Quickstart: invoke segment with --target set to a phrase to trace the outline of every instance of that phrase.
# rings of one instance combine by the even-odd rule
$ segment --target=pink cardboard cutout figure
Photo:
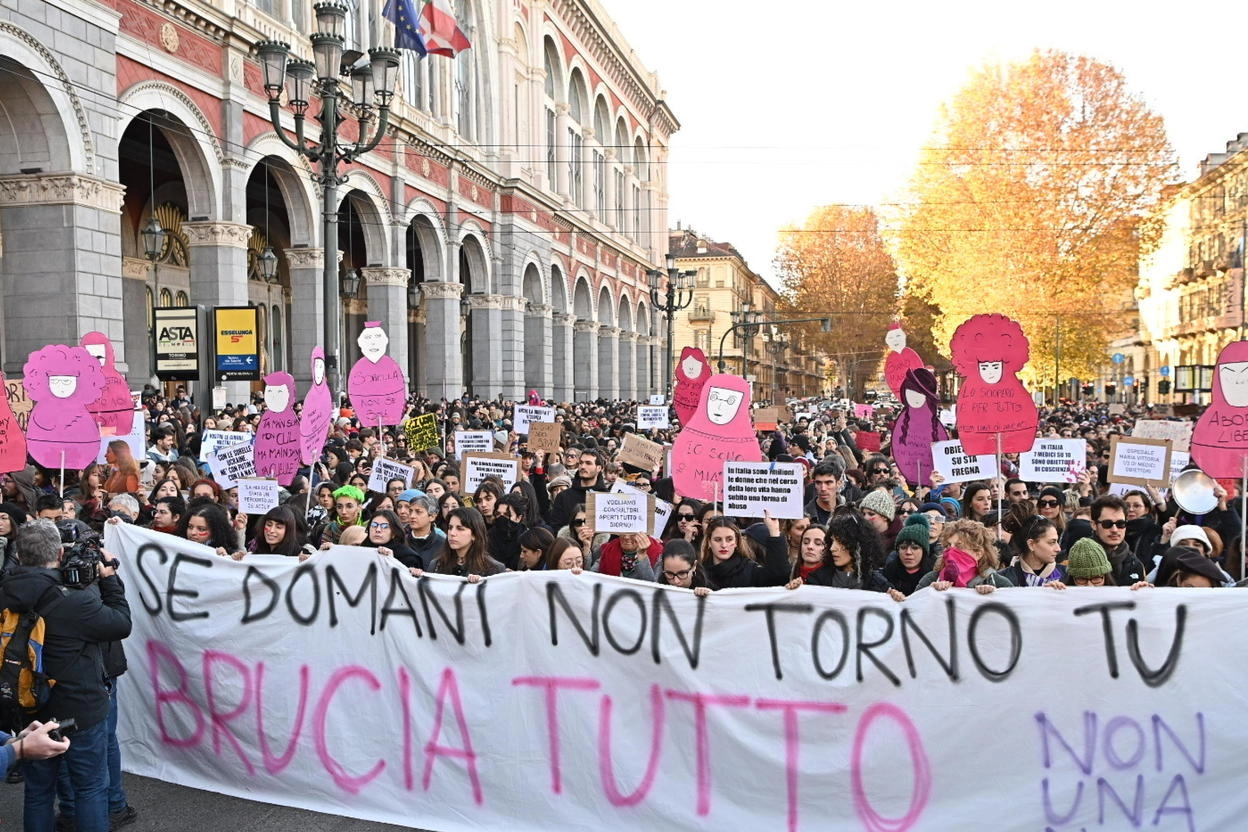
[[[885,379],[895,396],[900,400],[902,383],[905,381],[906,373],[910,370],[923,367],[922,360],[916,352],[907,346],[906,335],[899,322],[893,322],[886,335],[885,342],[889,349],[885,361]]]
[[[406,384],[401,368],[387,353],[388,338],[379,321],[367,321],[357,340],[363,356],[352,366],[348,381],[348,394],[357,417],[364,426],[400,425],[406,408]]]
[[[937,383],[934,374],[925,368],[916,368],[906,372],[899,397],[903,407],[897,421],[892,446],[893,456],[902,474],[909,483],[926,484],[929,480],[933,469],[932,448],[933,443],[948,440],[948,432],[939,420],[939,407]]]
[[[123,436],[131,432],[135,409],[133,400],[126,380],[115,367],[114,348],[109,338],[101,332],[94,331],[84,334],[79,344],[88,351],[100,364],[106,383],[105,387],[99,398],[87,407],[100,427],[101,435]]]
[[[1243,460],[1248,454],[1248,431],[1244,427],[1248,422],[1248,341],[1234,341],[1223,348],[1218,357],[1214,372],[1212,402],[1198,420],[1191,439],[1191,458],[1209,477],[1239,480],[1244,475]]]
[[[97,359],[82,347],[56,344],[47,346],[31,354],[24,366],[24,381],[26,390],[33,403],[27,429],[26,440],[31,457],[46,468],[81,469],[95,461],[100,445],[100,429],[88,406],[97,400],[106,387],[107,381]]]
[[[18,420],[9,403],[5,390],[4,375],[0,371],[0,473],[7,473],[22,470],[26,465],[27,448],[26,439]]]
[[[718,374],[710,377],[703,387],[698,408],[676,437],[672,452],[673,479],[676,492],[684,496],[704,500],[723,499],[722,475],[725,461],[760,462],[762,455],[756,433],[752,424],[750,384],[744,379],[736,375]]]
[[[1017,375],[1029,360],[1029,343],[1020,325],[1004,315],[993,313],[973,316],[958,327],[950,341],[954,366],[965,379],[958,396],[956,411],[956,427],[965,452],[970,455],[997,454],[997,434],[1000,434],[1000,453],[1021,453],[1030,450],[1034,442],[1038,420],[1037,408]]]
[[[333,417],[333,398],[326,381],[326,372],[324,351],[322,347],[318,346],[313,348],[311,355],[312,384],[305,395],[299,425],[299,436],[302,464],[310,465],[319,460],[327,440]]]
[[[528,396],[528,404],[532,406],[542,406],[544,403],[540,395],[536,389],[530,389]]]
[[[699,348],[685,347],[681,352],[675,371],[676,380],[673,391],[673,403],[681,425],[687,425],[699,409],[702,390],[711,375],[711,367],[703,351]]]
[[[274,372],[265,377],[264,400],[267,408],[261,417],[254,444],[254,468],[259,477],[275,477],[281,485],[289,485],[298,471],[301,461],[300,429],[299,418],[292,407],[297,392],[294,377],[285,372]]]

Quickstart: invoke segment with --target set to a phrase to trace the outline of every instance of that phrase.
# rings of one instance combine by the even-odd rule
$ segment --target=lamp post
[[[347,7],[337,2],[318,2],[313,6],[318,30],[310,35],[314,60],[289,59],[289,45],[276,41],[262,41],[256,44],[270,106],[270,119],[281,142],[320,166],[312,179],[323,187],[323,276],[324,343],[327,380],[336,397],[341,393],[339,360],[340,310],[337,258],[330,253],[337,250],[337,187],[348,180],[338,174],[339,163],[349,163],[376,147],[385,132],[399,64],[398,50],[377,47],[368,51],[368,63],[356,63],[362,56],[354,51],[344,54]],[[303,128],[311,95],[321,99],[319,142],[306,141]],[[358,125],[357,142],[340,142],[338,129],[347,119],[339,112],[353,107]],[[290,139],[281,125],[281,93],[285,88],[295,119],[295,140]],[[340,78],[350,78],[350,93],[343,89]]]
[[[665,363],[664,368],[665,394],[670,404],[672,391],[673,361],[674,313],[688,307],[693,299],[693,291],[696,272],[692,270],[682,271],[676,267],[676,258],[674,253],[668,252],[666,256],[666,270],[653,269],[648,271],[650,286],[650,295],[653,307],[666,313],[667,331],[665,346]],[[662,279],[666,274],[667,279],[665,294],[662,290]]]
[[[757,324],[761,321],[763,313],[758,310],[752,310],[750,302],[742,303],[741,311],[730,313],[734,324],[739,324],[744,339],[742,349],[742,377],[748,379],[748,368],[750,345],[757,329]]]
[[[718,372],[723,373],[726,369],[726,363],[723,356],[724,344],[728,336],[739,329],[757,326],[760,322],[757,318],[748,323],[744,321],[734,323],[721,337],[718,354],[717,363]],[[777,326],[801,323],[819,322],[821,326],[821,331],[826,333],[831,331],[831,317],[813,317],[811,318],[775,320],[761,322],[772,326]]]

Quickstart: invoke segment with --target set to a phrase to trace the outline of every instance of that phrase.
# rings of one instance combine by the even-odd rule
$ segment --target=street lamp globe
[[[263,72],[263,82],[265,90],[271,100],[275,100],[280,96],[284,83],[289,53],[289,45],[280,41],[265,40],[257,43],[256,47],[257,53]]]
[[[163,252],[166,238],[168,233],[162,226],[158,219],[152,215],[141,232],[146,258],[152,261],[156,261]]]

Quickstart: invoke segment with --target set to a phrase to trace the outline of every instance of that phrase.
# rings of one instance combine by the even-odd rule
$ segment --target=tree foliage
[[[981,68],[944,109],[933,141],[924,149],[910,185],[911,197],[897,224],[896,252],[910,291],[940,308],[935,338],[943,348],[959,323],[978,312],[1001,312],[1020,321],[1031,342],[1030,377],[1042,384],[1052,384],[1055,340],[1061,328],[1062,376],[1088,375],[1103,358],[1110,335],[1121,328],[1122,301],[1134,284],[1139,256],[1157,245],[1160,228],[1148,219],[1164,187],[1176,178],[1176,163],[1162,120],[1128,89],[1122,74],[1106,63],[1058,52],[1037,52],[1022,63]]]
[[[828,353],[835,365],[837,382],[852,398],[860,395],[868,380],[875,376],[884,352],[884,337],[897,305],[897,271],[881,235],[878,219],[873,209],[843,206],[827,206],[816,209],[801,227],[782,230],[776,264],[795,315],[832,318],[831,333],[822,333],[817,324],[803,328],[806,342]]]

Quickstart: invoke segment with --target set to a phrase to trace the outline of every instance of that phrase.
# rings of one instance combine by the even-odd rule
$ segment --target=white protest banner
[[[651,537],[660,538],[666,527],[671,514],[674,510],[674,504],[656,497],[653,500],[654,510],[650,533]],[[614,493],[627,493],[648,496],[652,496],[631,485],[625,483],[618,478],[609,490]]]
[[[342,816],[448,832],[580,832],[584,830],[969,830],[1235,830],[1245,809],[1238,782],[1248,738],[1248,689],[1237,672],[1246,652],[1225,635],[1248,629],[1248,610],[1237,591],[1071,587],[1061,592],[1001,588],[994,593],[920,591],[900,605],[877,593],[816,587],[730,590],[701,599],[684,590],[568,570],[504,573],[475,584],[427,572],[420,580],[374,550],[338,547],[307,560],[255,554],[235,563],[191,542],[125,524],[105,527],[105,544],[130,574],[129,686],[119,699],[121,756],[127,771],[204,790]],[[984,731],[985,702],[1006,702]]]
[[[279,485],[277,479],[245,478],[237,481],[238,489],[238,506],[241,513],[249,515],[263,515],[278,505],[280,500]]]
[[[1028,482],[1063,483],[1077,483],[1086,470],[1086,460],[1087,444],[1085,439],[1067,439],[1037,438],[1030,451],[1019,454],[1020,471],[1019,478]]]
[[[250,443],[254,442],[254,434],[246,431],[230,431],[212,429],[202,432],[200,458],[206,459],[222,447],[235,446],[242,442]]]
[[[1188,420],[1180,421],[1163,419],[1137,420],[1132,430],[1131,436],[1137,438],[1170,439],[1172,451],[1189,452],[1195,423]]]
[[[633,532],[650,533],[653,523],[653,497],[635,489],[630,492],[587,492],[586,497],[586,516],[595,533],[619,534]]]
[[[102,464],[106,463],[106,457],[109,444],[115,440],[124,440],[130,448],[136,461],[146,460],[146,435],[144,414],[138,410],[133,414],[131,430],[127,434],[120,436],[114,435],[102,436],[96,462]]]
[[[553,423],[555,419],[555,409],[550,407],[527,405],[516,405],[514,409],[513,430],[517,435],[528,435],[530,422],[548,422]]]
[[[945,482],[961,482],[990,479],[998,475],[996,456],[991,454],[975,456],[966,454],[959,440],[951,440],[932,443],[933,469],[943,476]]]
[[[504,453],[473,453],[462,456],[463,463],[461,493],[473,494],[484,479],[489,476],[495,476],[501,479],[505,491],[510,489],[519,477],[519,459]]]
[[[803,516],[804,466],[798,463],[738,462],[725,461],[723,478],[725,499],[724,512],[727,516],[748,517],[763,517],[764,509],[777,519],[796,519]]]
[[[637,407],[637,430],[667,429],[670,425],[669,418],[669,409],[665,406],[646,406],[642,405]]]
[[[493,432],[486,430],[470,430],[466,431],[458,430],[454,432],[456,456],[462,460],[464,454],[471,453],[493,453],[494,443]]]
[[[653,406],[657,406],[666,404],[666,397],[662,394],[652,394],[649,398],[649,405]]]
[[[1111,457],[1107,478],[1110,482],[1143,486],[1152,485],[1160,487],[1170,483],[1170,440],[1111,435]]]
[[[247,441],[226,447],[220,447],[207,458],[213,478],[222,489],[233,488],[239,480],[255,476],[254,451],[251,441]]]
[[[405,490],[411,487],[412,479],[414,475],[414,468],[391,459],[382,457],[373,461],[369,480],[367,485],[368,490],[383,494],[387,493],[387,486],[390,480],[399,479],[403,481]]]

